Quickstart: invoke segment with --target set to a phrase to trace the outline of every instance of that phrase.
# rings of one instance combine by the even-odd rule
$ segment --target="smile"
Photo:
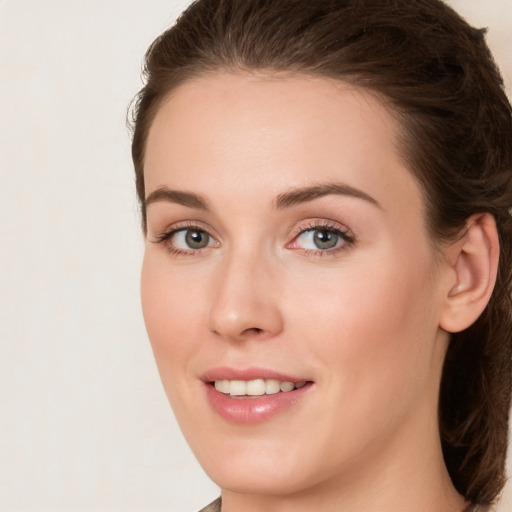
[[[222,393],[231,395],[232,397],[255,396],[271,395],[279,393],[284,393],[299,389],[306,385],[306,381],[299,382],[295,383],[290,381],[281,381],[274,379],[261,379],[263,378],[246,381],[242,380],[215,380],[214,385],[215,389]]]
[[[269,420],[278,415],[284,414],[288,410],[293,409],[303,403],[315,388],[314,381],[289,376],[269,370],[254,368],[243,370],[239,370],[228,368],[220,368],[209,372],[203,376],[207,401],[212,409],[221,417],[230,423],[243,424],[256,424]]]

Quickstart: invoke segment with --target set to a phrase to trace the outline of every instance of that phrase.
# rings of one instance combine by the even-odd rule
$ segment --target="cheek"
[[[147,251],[144,258],[141,279],[141,297],[143,313],[147,331],[152,347],[157,365],[165,388],[168,393],[175,389],[178,394],[183,379],[177,377],[188,371],[188,362],[197,349],[194,340],[200,339],[198,332],[200,325],[198,319],[200,315],[201,303],[199,299],[200,287],[191,285],[181,272],[169,265],[164,255]],[[172,384],[173,379],[176,383]]]
[[[307,319],[302,321],[297,317],[296,325],[301,325],[302,332],[307,336],[309,349],[314,352],[315,359],[320,360],[330,369],[326,377],[339,385],[346,394],[358,395],[360,400],[350,402],[363,404],[377,396],[382,400],[392,401],[396,394],[426,385],[431,371],[432,352],[437,331],[434,294],[427,261],[419,254],[414,258],[417,264],[413,267],[404,259],[398,260],[396,250],[390,252],[389,257],[372,258],[372,265],[362,261],[332,276],[301,283],[310,289],[307,306],[296,304],[296,311],[307,310]]]
[[[329,441],[323,444],[322,457],[329,458],[334,452],[341,455],[331,463],[341,460],[365,460],[362,454],[372,453],[392,438],[394,433],[427,407],[435,415],[436,401],[436,389],[441,364],[433,355],[437,331],[431,279],[427,273],[408,268],[396,260],[396,252],[387,262],[382,258],[379,265],[352,265],[350,273],[342,271],[328,278],[302,280],[302,286],[308,287],[307,303],[295,303],[295,307],[288,310],[288,319],[294,314],[294,338],[301,340],[304,346],[300,357],[316,365],[322,389],[323,402],[331,407],[319,406],[315,416],[324,418],[314,426],[319,437]]]

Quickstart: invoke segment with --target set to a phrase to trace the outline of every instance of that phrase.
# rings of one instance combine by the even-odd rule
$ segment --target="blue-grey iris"
[[[192,249],[199,249],[203,248],[207,246],[209,242],[209,236],[206,232],[198,230],[188,230],[185,236],[185,240],[187,245]]]
[[[339,237],[337,234],[329,230],[316,230],[313,237],[314,244],[320,249],[332,249],[337,245]]]

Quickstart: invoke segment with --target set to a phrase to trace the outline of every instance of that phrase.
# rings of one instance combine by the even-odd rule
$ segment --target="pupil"
[[[203,248],[207,246],[209,241],[209,235],[205,232],[195,230],[197,231],[188,231],[186,235],[186,242],[189,247],[194,249],[198,249]]]
[[[316,246],[320,249],[329,249],[335,247],[338,241],[338,235],[330,231],[324,230],[316,230],[314,236],[314,242]]]

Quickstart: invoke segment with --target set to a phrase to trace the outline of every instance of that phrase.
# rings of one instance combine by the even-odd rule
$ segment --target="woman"
[[[145,84],[134,107],[133,155],[146,244],[142,276],[142,308],[162,381],[183,433],[206,472],[222,488],[222,498],[204,510],[241,511],[374,511],[457,512],[485,509],[494,503],[503,485],[510,396],[512,229],[512,117],[499,74],[479,32],[437,0],[198,0],[148,49]]]

